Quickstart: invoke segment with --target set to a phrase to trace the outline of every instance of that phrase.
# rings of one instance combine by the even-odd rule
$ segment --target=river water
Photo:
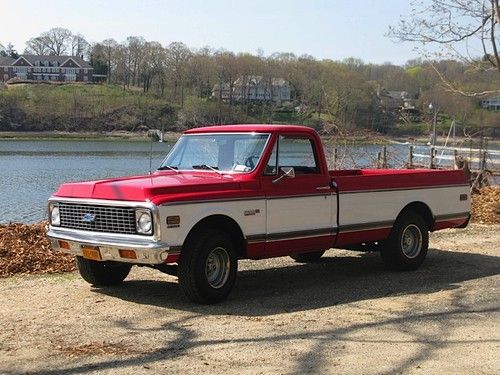
[[[152,148],[152,166],[155,170],[173,145],[169,143],[151,143],[147,141],[127,141],[63,140],[0,140],[0,223],[17,222],[32,223],[46,218],[46,201],[60,184],[65,182],[91,180],[104,178],[148,173],[150,162],[150,149]],[[337,155],[336,168],[369,167],[376,163],[377,153],[382,151],[382,145],[357,145],[339,146],[327,145],[327,157],[331,168],[335,165],[334,148],[337,147]],[[401,167],[408,158],[408,145],[402,144],[387,145],[388,167]]]

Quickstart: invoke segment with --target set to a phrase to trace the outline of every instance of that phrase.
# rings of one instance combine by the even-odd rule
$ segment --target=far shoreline
[[[70,140],[80,141],[84,140],[93,141],[151,141],[146,132],[117,131],[99,132],[76,132],[54,131],[0,131],[0,141],[4,141],[15,140],[13,141],[26,140],[33,141],[38,140],[43,141]],[[335,140],[339,143],[385,145],[397,143],[420,144],[427,144],[430,138],[422,135],[399,135],[375,134],[371,133],[369,141],[364,134],[355,134],[342,136],[325,134],[320,135],[324,142],[328,142]],[[164,133],[164,141],[172,143],[177,141],[183,132],[173,132],[169,131]],[[457,143],[463,147],[467,147],[471,139],[464,137],[456,137]],[[488,145],[500,146],[500,139],[496,138],[488,138]],[[447,137],[437,136],[437,145],[443,145]],[[475,145],[480,142],[480,138],[473,138],[472,140]]]
[[[121,141],[151,141],[146,132],[117,131],[103,132],[75,132],[53,131],[0,131],[0,141],[11,140],[81,140],[104,141],[116,140]],[[164,137],[164,141],[176,141],[181,136],[182,132],[165,132]]]

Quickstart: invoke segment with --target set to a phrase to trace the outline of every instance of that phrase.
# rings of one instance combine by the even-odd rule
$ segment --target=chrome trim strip
[[[77,202],[78,203],[88,204],[103,205],[112,205],[130,207],[149,207],[155,204],[145,201],[133,201],[111,200],[104,199],[84,198],[74,198],[66,197],[52,196],[49,198],[49,202],[52,201],[73,203]]]
[[[226,199],[228,198],[221,199],[223,198],[209,200],[211,199],[200,200],[184,201],[166,202],[161,204],[161,206],[171,206],[187,204],[194,204],[213,203],[217,203],[235,201],[250,201],[263,200],[267,199],[263,196],[261,197],[248,197],[232,198]]]
[[[148,201],[125,201],[101,199],[81,198],[74,198],[51,196],[48,201],[48,210],[51,204],[62,202],[63,203],[75,203],[95,205],[124,207],[139,208],[146,208],[151,210],[153,219],[154,232],[152,236],[137,234],[138,237],[142,238],[146,238],[153,241],[159,241],[161,238],[161,224],[158,206]],[[81,231],[75,229],[56,227],[51,225],[49,220],[49,229],[56,228],[59,230],[66,229],[76,233],[87,233],[96,236],[104,232]],[[134,235],[130,235],[114,233],[106,233],[106,236],[115,236],[119,237],[130,236],[136,236]]]
[[[467,212],[459,212],[461,213],[448,214],[442,215],[438,215],[434,216],[434,220],[437,221],[442,221],[450,219],[465,219],[469,217],[471,213]]]
[[[270,242],[297,239],[316,237],[336,234],[336,227],[331,228],[318,229],[303,231],[287,232],[268,234],[260,234],[247,236],[247,243],[253,243]],[[362,223],[358,224],[344,225],[338,226],[339,234],[373,230],[382,229],[392,229],[395,221],[379,221],[381,222]],[[434,220],[457,219],[467,219],[469,215],[468,211],[463,213],[435,216]]]
[[[299,194],[295,195],[291,195],[275,196],[266,197],[267,200],[284,199],[304,198],[305,197],[318,197],[322,196],[335,195],[335,193],[331,192],[319,192],[317,193]]]
[[[93,234],[85,233],[73,233],[76,231],[64,231],[63,228],[51,228],[47,234],[53,249],[59,251],[71,254],[77,256],[83,256],[81,245],[99,246],[103,261],[117,261],[138,264],[159,264],[164,262],[168,255],[170,248],[167,244],[159,242],[154,242],[143,237],[138,239],[137,236],[123,235],[118,238],[116,236],[102,235],[98,236]],[[119,249],[130,249],[136,251],[137,259],[122,258],[119,254]],[[70,249],[62,249],[59,247],[58,240],[62,240],[67,241],[70,245]]]
[[[339,228],[339,232],[340,234],[344,233],[348,233],[361,231],[381,229],[392,228],[394,222],[393,220],[391,221],[384,221],[378,222],[364,223],[345,225],[340,225]]]
[[[339,191],[340,189],[339,194],[349,194],[364,193],[379,192],[383,192],[412,190],[430,189],[441,188],[464,187],[470,188],[470,184],[459,184],[455,185],[449,185],[427,186],[413,187],[391,188],[376,189],[364,190],[358,190],[342,191],[340,187]]]
[[[335,192],[322,192],[324,193],[302,194],[296,195],[276,196],[272,196],[268,197],[264,196],[258,197],[250,197],[230,198],[208,199],[200,200],[184,201],[166,202],[161,204],[161,206],[172,206],[186,204],[192,204],[215,203],[227,202],[240,201],[249,201],[264,200],[285,199],[289,199],[309,197],[317,197],[322,196],[335,195]]]
[[[108,240],[115,240],[126,239],[130,242],[146,242],[155,243],[159,241],[152,236],[149,236],[137,234],[138,235],[116,233],[102,232],[96,232],[76,229],[70,228],[60,227],[49,225],[49,230],[47,234],[51,233],[55,233],[63,235],[72,235],[76,236],[80,238],[99,239]]]
[[[253,243],[270,242],[290,240],[326,236],[332,236],[337,235],[336,227],[332,227],[332,228],[316,229],[301,231],[286,232],[267,234],[247,235],[247,243]],[[388,229],[392,228],[394,221],[384,221],[380,222],[366,223],[340,226],[338,234],[380,229]]]
[[[335,227],[331,228],[315,229],[310,230],[296,231],[286,232],[267,234],[263,234],[251,235],[247,236],[247,243],[272,242],[289,240],[298,239],[302,239],[314,237],[331,236],[336,233]]]
[[[167,202],[160,205],[163,206],[167,206],[185,204],[196,204],[213,202],[214,203],[249,200],[248,201],[267,199],[265,200],[280,199],[288,199],[330,195],[337,195],[333,190],[329,192],[306,194],[279,196],[246,197],[236,198],[226,198],[197,200],[176,202]],[[339,191],[339,195],[346,194],[357,194],[377,192],[403,191],[408,190],[416,190],[436,188],[466,187],[469,187],[468,183],[463,185],[448,185],[436,186],[414,187],[404,188],[382,189],[361,190],[345,191]],[[320,190],[326,190],[331,188],[326,186],[324,187],[319,187]]]

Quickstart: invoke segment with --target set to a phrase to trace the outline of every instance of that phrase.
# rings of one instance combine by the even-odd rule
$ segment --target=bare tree
[[[26,47],[24,52],[25,54],[42,55],[46,55],[50,52],[49,51],[43,38],[41,37],[30,38],[26,43]]]
[[[88,55],[90,49],[90,45],[83,35],[79,34],[73,34],[71,37],[71,55],[74,56],[80,56],[78,57],[84,56],[84,57]]]
[[[107,82],[111,84],[111,75],[114,68],[113,64],[115,64],[114,54],[118,44],[115,40],[111,38],[112,39],[107,39],[102,42],[102,45],[104,49],[104,53],[106,58],[107,70]]]
[[[212,50],[206,47],[195,52],[189,62],[188,67],[188,75],[189,83],[196,91],[196,95],[200,97],[209,96],[211,92],[213,81],[212,81],[216,74],[216,68]]]
[[[500,60],[498,48],[499,38],[497,31],[500,18],[499,0],[431,0],[425,3],[418,0],[412,0],[410,4],[412,11],[408,16],[402,17],[398,25],[389,27],[388,36],[397,41],[411,42],[418,43],[422,48],[422,53],[429,59],[459,59],[471,67],[482,71],[491,69],[496,70],[500,75]],[[449,80],[434,64],[433,66],[436,72],[445,85],[447,90],[467,96],[482,96],[500,91],[500,90],[468,91]],[[428,46],[437,47],[437,52],[429,52]]]
[[[17,51],[12,43],[8,43],[5,51],[8,57],[9,56],[16,59],[20,56],[19,55]]]
[[[73,36],[70,30],[64,28],[56,27],[58,28],[53,28],[46,32],[43,32],[40,36],[43,40],[47,49],[50,53],[58,56],[67,54],[70,49],[71,41]]]
[[[180,42],[173,42],[167,47],[166,54],[166,58],[167,68],[172,75],[174,82],[174,96],[177,97],[177,88],[180,87],[180,104],[182,108],[184,104],[184,89],[185,83],[187,76],[187,66],[192,54],[188,47],[184,44]]]
[[[166,61],[165,50],[159,42],[144,42],[143,55],[140,68],[143,85],[143,91],[148,93],[155,77],[159,77],[159,84],[161,92],[163,93],[165,85],[165,67]]]
[[[139,85],[140,70],[141,62],[143,57],[145,41],[144,37],[133,36],[129,36],[126,42],[127,46],[128,58],[128,66],[129,74],[127,78],[127,84],[129,87],[130,82],[134,85]]]
[[[223,124],[222,111],[223,104],[222,101],[223,84],[228,84],[230,110],[232,111],[232,106],[234,98],[234,85],[235,81],[241,72],[241,67],[236,57],[233,52],[224,51],[220,51],[215,54],[216,75],[217,75],[219,91],[218,96],[219,101],[218,110],[219,124]]]

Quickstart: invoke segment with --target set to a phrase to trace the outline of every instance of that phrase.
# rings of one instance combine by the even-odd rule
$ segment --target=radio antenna
[[[150,148],[149,169],[149,175],[153,174],[152,173],[152,158],[153,142],[153,136],[151,136],[150,139]]]

